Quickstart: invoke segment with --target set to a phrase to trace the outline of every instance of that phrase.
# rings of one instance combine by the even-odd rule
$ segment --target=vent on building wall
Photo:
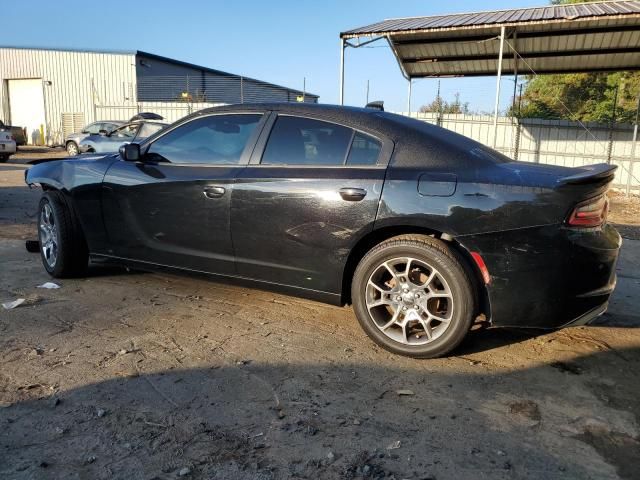
[[[85,124],[84,113],[80,112],[74,113],[62,113],[63,138],[66,138],[70,133],[80,132],[84,128]]]

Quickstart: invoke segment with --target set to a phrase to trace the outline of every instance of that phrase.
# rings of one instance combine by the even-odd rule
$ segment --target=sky
[[[545,5],[546,0],[494,0],[490,2],[466,0],[433,1],[421,0],[296,0],[242,1],[148,0],[97,2],[58,0],[30,0],[28,10],[19,2],[3,2],[3,26],[0,36],[0,46],[19,46],[119,50],[141,50],[302,90],[305,77],[307,91],[318,94],[322,103],[339,103],[340,32],[390,18],[457,13]],[[386,42],[380,42],[376,48],[346,49],[345,65],[345,104],[363,106],[366,101],[366,86],[369,81],[369,100],[383,100],[388,111],[405,111],[407,103],[407,85]],[[453,101],[455,93],[475,111],[492,112],[495,95],[495,77],[441,79],[441,97]],[[413,83],[412,110],[432,101],[437,96],[438,80],[422,79]],[[508,109],[513,93],[513,77],[503,77],[500,110]]]

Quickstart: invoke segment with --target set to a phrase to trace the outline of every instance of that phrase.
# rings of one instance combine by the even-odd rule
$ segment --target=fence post
[[[613,143],[613,134],[616,122],[616,113],[618,93],[618,86],[616,85],[614,93],[614,98],[611,117],[610,118],[609,131],[609,135],[607,151],[607,164],[610,164],[611,162]]]
[[[638,101],[635,118],[630,158],[626,190],[626,195],[629,196],[633,177],[633,173],[635,164],[635,156],[638,131],[638,125],[640,110],[640,90],[638,96]]]
[[[520,119],[516,117],[515,122],[515,134],[514,155],[513,159],[517,162],[519,154],[519,150],[521,131],[521,126]]]

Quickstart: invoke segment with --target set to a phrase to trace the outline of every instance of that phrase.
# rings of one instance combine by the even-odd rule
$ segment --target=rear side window
[[[367,135],[358,132],[354,135],[349,155],[347,159],[347,165],[376,165],[381,149],[381,143],[376,139]]]
[[[217,115],[200,118],[189,122],[178,127],[154,141],[146,154],[150,160],[174,163],[219,164],[238,164],[249,138],[262,117],[258,114],[244,114],[240,115]]]
[[[331,123],[311,119],[285,116],[280,116],[276,121],[271,133],[262,158],[262,164],[271,165],[313,165],[322,166],[343,165],[350,145],[353,131],[352,129]]]

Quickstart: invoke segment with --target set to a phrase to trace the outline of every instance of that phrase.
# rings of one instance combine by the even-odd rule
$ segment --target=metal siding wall
[[[574,167],[607,162],[609,138],[609,129],[608,125],[591,122],[584,124],[588,131],[577,122],[560,120],[520,119],[520,141],[517,160]],[[486,116],[445,114],[439,117],[437,113],[412,113],[408,116],[433,124],[437,124],[489,146],[493,145],[493,116]],[[614,130],[612,138],[611,163],[619,166],[614,183],[617,187],[626,188],[630,170],[632,167],[631,189],[640,190],[640,145],[636,149],[636,158],[631,160],[633,125],[618,125]],[[510,157],[514,156],[517,122],[509,117],[499,117],[497,137],[497,150]]]
[[[105,102],[107,98],[118,100],[120,104],[135,103],[135,99],[124,100],[122,93],[122,82],[135,85],[136,80],[135,69],[135,56],[131,54],[80,52],[32,49],[0,48],[0,80],[2,80],[0,119],[10,124],[10,115],[6,85],[6,79],[37,78],[52,82],[50,86],[44,84],[47,144],[59,144],[62,140],[62,113],[82,112],[87,123],[94,121],[94,101],[91,83],[93,77],[101,101]]]
[[[125,106],[119,105],[113,105],[97,106],[96,113],[97,120],[120,120],[125,121],[140,112],[152,112],[163,116],[166,122],[170,123],[174,122],[191,113],[207,108],[224,105],[219,103],[196,103],[174,102],[139,102],[138,104]]]

